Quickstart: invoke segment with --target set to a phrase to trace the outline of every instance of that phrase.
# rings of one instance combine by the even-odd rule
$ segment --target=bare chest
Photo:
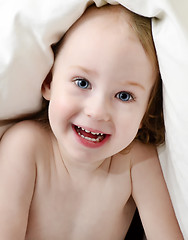
[[[89,183],[82,186],[81,184],[73,184],[66,178],[60,178],[54,173],[44,178],[36,184],[35,194],[34,195],[30,210],[26,238],[26,240],[75,240],[77,239],[84,240],[88,239],[93,240],[99,239],[108,240],[119,240],[123,239],[129,226],[135,208],[133,203],[130,199],[130,194],[131,188],[129,172],[126,173],[121,176],[112,175],[101,179],[100,177]]]

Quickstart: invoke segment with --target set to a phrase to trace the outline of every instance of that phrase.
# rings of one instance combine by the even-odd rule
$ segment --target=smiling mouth
[[[106,134],[98,132],[92,132],[81,127],[74,125],[74,128],[79,136],[84,139],[91,142],[96,143],[98,143],[102,141],[106,138]]]

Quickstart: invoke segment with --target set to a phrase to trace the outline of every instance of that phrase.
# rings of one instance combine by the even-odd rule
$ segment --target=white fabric
[[[164,103],[166,134],[166,146],[159,149],[159,154],[164,173],[178,219],[185,239],[188,239],[188,155],[187,147],[188,143],[188,113],[187,109],[188,103],[188,97],[187,93],[188,87],[188,69],[187,65],[188,51],[188,0],[122,0],[114,1],[110,0],[106,1],[100,0],[91,1],[87,0],[11,0],[0,0],[0,119],[13,117],[19,114],[38,109],[40,107],[41,91],[40,93],[41,84],[53,63],[53,55],[51,51],[50,45],[58,40],[66,31],[76,19],[78,19],[88,5],[94,2],[99,7],[106,3],[115,4],[120,3],[135,12],[149,17],[153,17],[153,34],[158,56],[164,87]],[[0,127],[0,134],[5,130]]]

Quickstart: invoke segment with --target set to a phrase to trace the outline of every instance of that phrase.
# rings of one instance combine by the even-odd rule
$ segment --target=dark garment
[[[144,231],[139,215],[138,211],[136,209],[136,211],[133,218],[132,222],[126,236],[124,240],[143,240],[144,236]]]

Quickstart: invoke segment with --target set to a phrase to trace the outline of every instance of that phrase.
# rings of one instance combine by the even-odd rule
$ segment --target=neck
[[[109,173],[111,165],[112,157],[108,157],[108,158],[96,161],[86,161],[88,160],[83,161],[79,159],[75,159],[70,157],[68,153],[63,149],[59,146],[57,141],[54,137],[53,140],[53,144],[54,152],[56,152],[57,153],[56,158],[59,158],[60,160],[63,164],[67,174],[69,175],[71,179],[74,179],[80,181],[86,181],[93,178],[97,176],[105,176]]]
[[[83,178],[84,179],[90,179],[96,176],[101,176],[106,175],[110,172],[109,171],[111,164],[111,157],[108,158],[101,161],[95,162],[93,163],[89,162],[77,162],[73,160],[69,161],[64,155],[62,156],[61,157],[62,161],[66,169],[68,174],[73,178],[79,179],[79,180]]]
[[[86,181],[93,178],[97,176],[105,176],[109,173],[111,165],[112,157],[109,157],[105,159],[99,161],[93,162],[87,161],[79,161],[76,159],[70,159],[66,154],[66,153],[59,150],[61,160],[69,176],[73,179],[77,179],[80,181],[82,180],[80,179],[86,180]]]

